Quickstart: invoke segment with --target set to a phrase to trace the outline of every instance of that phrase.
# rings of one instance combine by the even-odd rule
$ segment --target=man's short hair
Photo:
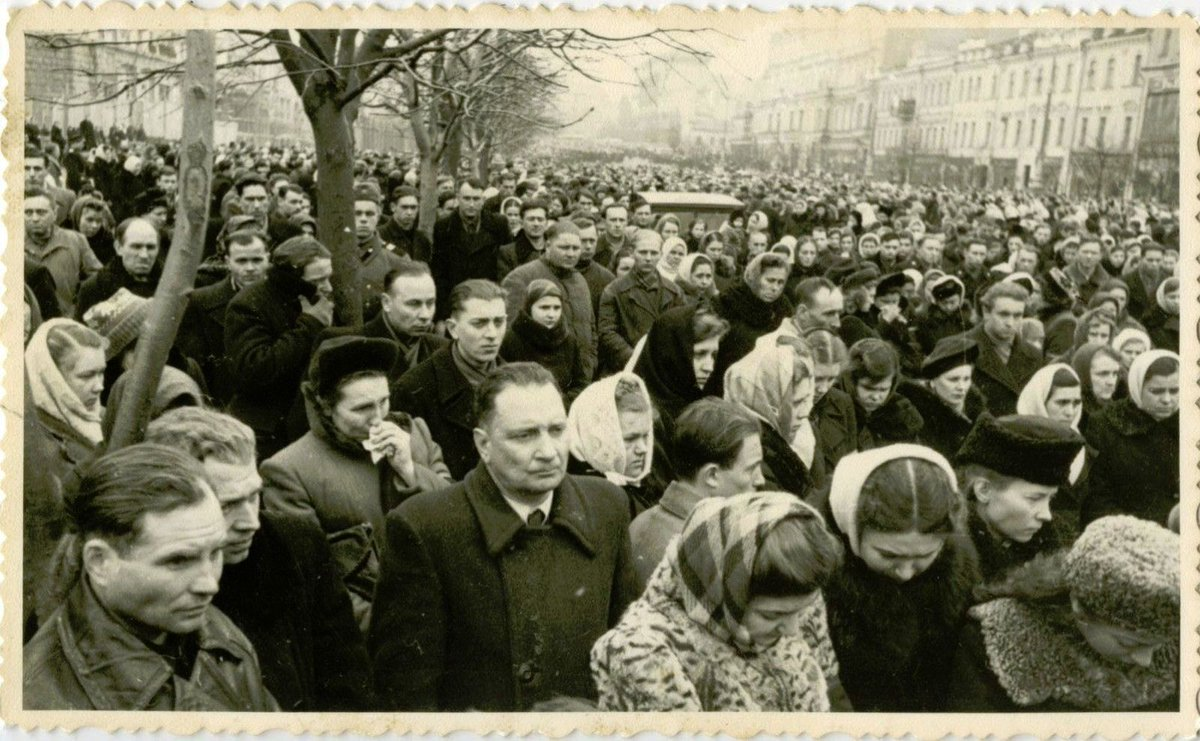
[[[419,193],[416,188],[406,185],[400,185],[393,189],[391,193],[391,200],[393,203],[404,197],[412,197],[420,199]]]
[[[265,179],[253,172],[244,175],[238,179],[235,185],[235,190],[238,196],[242,197],[246,188],[255,185],[261,186],[265,190],[267,190],[267,183]]]
[[[29,200],[40,197],[52,200],[52,199],[48,191],[43,187],[26,183],[24,190],[24,200],[28,201]]]
[[[761,434],[760,422],[738,405],[722,399],[710,397],[695,402],[686,407],[676,420],[673,433],[671,460],[677,476],[682,480],[692,481],[703,466],[714,462],[720,469],[729,469],[740,455],[744,441],[748,436]]]
[[[131,226],[136,222],[142,222],[158,231],[154,225],[143,216],[133,216],[125,219],[118,224],[114,231],[114,239],[116,244],[123,245],[126,233]]]
[[[242,246],[248,246],[257,240],[266,250],[267,242],[266,238],[260,230],[254,229],[242,229],[226,235],[224,240],[227,252],[229,246],[235,245]]]
[[[541,365],[533,362],[517,362],[502,365],[490,372],[476,389],[474,412],[477,426],[487,425],[494,410],[496,397],[505,389],[512,386],[530,387],[548,385],[553,387],[561,395],[561,391],[553,374]]]
[[[465,186],[469,187],[475,190],[484,190],[485,186],[478,178],[471,177],[463,180],[458,187],[458,191],[461,192],[461,189]]]
[[[1030,298],[1030,294],[1023,286],[1011,281],[1002,281],[991,286],[985,291],[980,299],[980,304],[984,310],[991,311],[998,299],[1005,298],[1027,303]]]
[[[279,194],[281,198],[286,196],[290,193],[295,193],[305,197],[308,196],[304,189],[299,186],[289,182],[280,188]]]
[[[544,236],[546,243],[550,244],[560,236],[564,234],[573,234],[578,236],[579,228],[572,222],[568,220],[553,220],[545,231]]]
[[[596,227],[596,221],[592,218],[588,216],[577,215],[572,218],[571,221],[577,229],[581,230],[581,231]]]
[[[470,279],[457,284],[451,291],[448,298],[449,309],[451,316],[457,315],[464,309],[466,302],[473,299],[487,301],[506,298],[507,291],[499,285],[486,279]]]
[[[65,511],[75,531],[83,537],[101,537],[119,549],[130,546],[140,535],[146,515],[164,513],[197,504],[212,495],[199,460],[176,448],[148,443],[139,443],[102,455],[83,465],[77,489],[65,499]]]
[[[385,292],[390,292],[393,283],[398,279],[402,277],[410,277],[431,276],[431,270],[427,263],[421,261],[409,259],[405,259],[387,273],[382,284]]]
[[[209,459],[228,464],[253,464],[256,459],[255,437],[253,432],[246,424],[227,414],[201,407],[181,407],[169,411],[151,422],[147,427],[145,442],[163,445],[184,452],[202,463]]]
[[[619,208],[628,212],[628,208],[619,202],[614,201],[614,202],[608,204],[603,207],[602,212],[603,217],[607,219],[611,210],[615,208]]]
[[[815,276],[799,281],[794,290],[793,302],[798,306],[802,304],[811,309],[815,303],[816,296],[821,290],[833,291],[837,290],[837,286],[829,279],[819,276]]]
[[[536,190],[536,183],[530,180],[524,180],[516,184],[513,194],[517,197],[522,198],[529,192]]]
[[[522,202],[520,208],[520,214],[522,219],[528,211],[540,209],[544,211],[544,213],[548,215],[549,211],[548,204],[543,200],[535,198],[536,199],[530,199]]]

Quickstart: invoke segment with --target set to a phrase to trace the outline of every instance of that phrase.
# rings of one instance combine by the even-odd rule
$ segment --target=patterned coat
[[[628,609],[618,626],[601,637],[592,650],[592,672],[598,688],[600,709],[619,711],[830,711],[829,688],[838,685],[838,665],[828,633],[824,601],[820,600],[803,616],[800,635],[784,637],[766,651],[745,655],[689,617],[684,607],[671,559],[661,561],[643,595]]]

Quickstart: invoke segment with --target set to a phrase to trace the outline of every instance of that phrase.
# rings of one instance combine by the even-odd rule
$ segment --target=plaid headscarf
[[[789,517],[821,518],[817,511],[793,495],[782,492],[751,492],[728,498],[715,497],[701,501],[690,514],[670,556],[687,615],[715,636],[732,644],[743,653],[754,653],[756,649],[743,622],[750,598],[750,585],[755,561],[764,538],[780,522]]]

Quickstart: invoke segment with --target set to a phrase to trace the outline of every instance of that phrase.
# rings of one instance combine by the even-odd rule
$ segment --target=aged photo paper
[[[0,716],[5,724],[25,729],[163,730],[178,734],[260,732],[277,729],[292,733],[350,733],[367,736],[385,733],[539,733],[555,737],[575,731],[600,735],[685,732],[748,737],[760,733],[820,736],[835,731],[852,735],[936,737],[1030,734],[1040,737],[1100,734],[1106,738],[1194,735],[1199,731],[1200,601],[1196,598],[1200,575],[1197,429],[1200,423],[1197,324],[1200,319],[1200,236],[1196,213],[1200,207],[1200,117],[1196,116],[1200,43],[1195,19],[1185,16],[1073,15],[1047,10],[1030,14],[911,12],[884,12],[862,7],[848,12],[784,10],[779,12],[695,10],[673,7],[655,12],[605,8],[578,12],[566,8],[529,10],[482,6],[470,11],[443,8],[390,11],[378,8],[323,9],[301,4],[285,10],[229,7],[208,11],[191,8],[137,8],[109,1],[98,8],[35,5],[15,11],[9,21],[2,153],[7,164],[5,206],[8,248],[4,253],[4,320],[2,324],[5,435],[3,443],[3,578],[0,591],[6,609],[0,627]],[[1074,222],[1082,230],[1113,235],[1102,249],[1125,254],[1125,245],[1166,241],[1176,265],[1178,307],[1174,325],[1178,346],[1178,473],[1179,595],[1178,634],[1167,642],[1132,635],[1154,651],[1178,651],[1178,707],[1173,711],[1073,711],[1072,698],[1054,694],[1076,677],[1046,675],[1047,689],[1031,712],[957,712],[955,703],[932,697],[911,706],[916,712],[898,712],[884,701],[878,709],[824,712],[606,712],[598,709],[595,689],[550,694],[566,696],[561,703],[519,700],[508,709],[477,712],[469,708],[503,706],[483,700],[492,685],[535,686],[539,673],[553,674],[555,667],[539,666],[537,656],[565,656],[566,647],[526,646],[536,658],[505,668],[505,678],[495,678],[482,649],[479,666],[462,670],[461,686],[442,690],[469,698],[441,712],[387,711],[393,704],[385,701],[357,712],[264,712],[272,706],[286,704],[266,693],[255,674],[261,696],[252,702],[237,689],[245,678],[218,659],[221,649],[184,660],[188,642],[151,643],[165,663],[176,660],[175,696],[155,707],[212,707],[209,701],[225,692],[246,712],[42,709],[26,693],[32,671],[84,673],[68,683],[79,692],[45,700],[51,707],[118,706],[122,698],[136,708],[147,708],[149,700],[119,682],[163,682],[162,676],[138,669],[148,653],[121,655],[122,647],[97,649],[88,657],[60,631],[56,650],[22,651],[46,616],[36,615],[29,600],[39,599],[27,569],[46,570],[56,545],[27,543],[31,533],[44,537],[33,525],[28,497],[30,477],[53,475],[44,468],[26,469],[31,459],[25,437],[31,428],[30,353],[21,351],[30,330],[30,298],[40,287],[31,283],[31,265],[46,273],[30,235],[39,217],[27,208],[34,200],[62,210],[58,223],[71,218],[72,229],[80,229],[75,189],[67,192],[72,167],[99,173],[97,162],[111,163],[112,191],[129,201],[115,218],[140,217],[116,242],[120,251],[99,258],[95,265],[68,267],[67,309],[88,295],[87,277],[103,262],[130,267],[123,259],[130,231],[157,213],[174,231],[173,251],[191,235],[199,245],[207,225],[232,233],[233,212],[221,213],[222,202],[212,200],[211,190],[223,177],[226,190],[234,186],[235,168],[255,167],[254,152],[287,151],[311,165],[307,185],[317,210],[338,211],[344,233],[354,231],[357,210],[363,202],[384,200],[387,212],[403,200],[394,188],[443,180],[422,155],[432,146],[455,163],[449,170],[450,193],[442,195],[422,189],[421,220],[425,223],[462,205],[451,202],[472,188],[455,179],[457,164],[471,154],[488,186],[487,166],[521,169],[526,163],[542,172],[562,172],[562,196],[554,211],[566,217],[579,204],[580,188],[570,184],[577,173],[649,173],[646,201],[628,203],[631,222],[639,204],[681,194],[666,191],[709,191],[713,200],[653,209],[656,218],[674,207],[679,238],[718,230],[733,223],[732,206],[721,212],[720,197],[750,196],[787,203],[789,218],[806,224],[781,252],[798,266],[811,229],[827,233],[791,207],[807,193],[828,193],[831,210],[838,198],[851,242],[854,229],[870,229],[884,201],[888,212],[913,198],[980,204],[977,216],[967,215],[962,233],[984,218],[1017,229],[1027,220],[1032,235],[1040,208]],[[497,90],[499,76],[477,75],[467,82],[450,74],[419,91],[468,102],[447,115],[464,117],[451,144],[447,122],[414,121],[417,84],[406,78],[416,57],[395,56],[361,76],[353,66],[365,65],[362,45],[377,43],[380,56],[404,38],[414,46],[444,44],[449,37],[433,33],[442,30],[543,32],[516,36],[522,52],[535,46],[526,87]],[[309,88],[303,101],[296,88],[305,77],[284,62],[323,39],[343,45],[335,58],[320,59],[320,64],[347,70],[348,87],[330,93],[337,106],[321,108],[312,102],[324,93]],[[336,316],[322,320],[324,326],[341,324],[346,309],[361,322],[371,308],[379,312],[378,285],[347,299],[354,286],[341,280],[349,251],[331,247]],[[126,296],[140,305],[182,312],[193,284],[173,281],[172,270],[188,266],[194,279],[199,256],[186,266],[186,256],[172,254],[155,293]],[[398,432],[415,459],[417,437],[431,434],[442,448],[444,481],[460,481],[479,459],[466,429],[466,453],[447,444],[432,424]],[[1160,458],[1140,447],[1121,463],[1128,478],[1109,484],[1118,493],[1139,480],[1171,475]],[[386,171],[370,199],[361,188],[363,153],[369,151],[372,168],[380,153],[398,153],[395,183]],[[155,190],[145,201],[124,182],[155,185],[144,176],[157,151],[145,141],[158,146],[160,175],[167,172],[163,160],[174,163],[173,194]],[[905,263],[887,263],[870,276],[843,275],[846,287],[869,281],[877,298],[891,275],[904,285]],[[357,611],[378,684],[382,675],[424,671],[414,666],[380,667],[375,652],[388,636],[368,635],[366,619]],[[1104,692],[1137,694],[1146,688],[1136,683],[1109,686],[1110,674],[1100,673],[1088,701],[1104,705]],[[875,678],[855,679],[835,628],[833,637],[845,687],[850,695]],[[140,347],[152,345],[146,338],[159,330],[175,331],[180,319],[146,318]],[[670,678],[638,677],[647,696],[677,691]],[[201,671],[184,662],[214,661],[207,684],[188,685],[178,678]],[[579,636],[563,630],[562,641],[573,650],[583,634],[595,641],[580,598]],[[204,87],[204,72],[187,54],[202,48],[207,42],[212,88]],[[323,683],[337,669],[324,663],[315,646],[309,673]],[[377,465],[396,451],[371,437],[362,442]],[[348,186],[340,195],[319,189],[313,170]],[[601,337],[600,353],[590,361],[619,372],[623,364],[610,357]],[[947,634],[924,637],[952,654],[960,637]],[[225,621],[229,646],[250,646],[230,620]],[[352,605],[370,608],[371,592],[356,593],[346,577]],[[845,558],[858,558],[857,527],[838,522],[855,552]],[[114,439],[130,433],[131,417],[115,415]],[[91,607],[119,630],[126,624],[98,602]],[[1070,351],[1091,340],[1085,328],[1067,338]],[[328,229],[309,217],[309,232],[326,243]],[[49,292],[64,296],[63,276],[49,275]],[[479,43],[500,54],[499,36],[481,35]],[[30,178],[45,186],[47,173],[59,178],[48,190],[31,191]],[[954,696],[964,689],[946,674],[944,692]],[[718,669],[710,681],[719,691],[731,680]],[[601,558],[608,546],[589,542],[589,558]],[[889,672],[885,658],[875,656],[876,667],[859,673]],[[1142,365],[1141,377],[1128,383],[1136,391],[1151,374]],[[407,464],[421,470],[421,460],[396,463],[399,480]],[[302,295],[306,320],[320,314]],[[121,335],[110,326],[104,333],[111,348]],[[522,616],[512,615],[507,629],[519,633]],[[508,210],[499,194],[492,208],[504,217]],[[523,597],[559,604],[558,594]],[[494,115],[487,126],[474,125],[472,116]],[[408,604],[405,621],[426,613]],[[1114,334],[1101,342],[1116,341],[1122,324],[1108,323]],[[524,96],[522,106],[503,106],[510,96]],[[403,29],[404,35],[372,34],[377,29]],[[1010,274],[1022,249],[1014,248],[1006,274]],[[128,600],[150,599],[136,594],[136,584],[125,593]],[[237,389],[249,379],[235,375],[228,380]],[[588,191],[587,198],[602,206],[600,191]],[[343,115],[349,105],[357,119],[326,119]],[[425,399],[433,415],[444,401]],[[812,707],[830,708],[822,692]],[[214,166],[213,153],[234,167]],[[188,116],[210,98],[206,113]],[[24,338],[20,296],[26,295]],[[785,182],[787,196],[769,190]],[[1136,297],[1156,308],[1154,295]],[[138,361],[129,361],[133,387]],[[1049,321],[1039,342],[1050,342]],[[858,200],[870,200],[869,212],[859,208]],[[393,568],[384,562],[381,584]],[[848,194],[890,194],[860,199]],[[16,245],[26,244],[24,265]],[[1031,469],[1044,463],[1035,457],[1027,462]],[[274,183],[269,164],[261,174]],[[911,250],[920,244],[906,231]],[[442,286],[434,254],[434,279]],[[291,190],[272,192],[285,201]],[[730,376],[726,374],[726,399],[730,398]],[[1078,264],[1063,260],[1069,274]],[[1150,620],[1134,607],[1130,615]],[[651,662],[649,672],[667,671]],[[165,345],[157,368],[167,361]],[[1158,338],[1148,320],[1144,330]],[[42,665],[25,665],[33,655]],[[934,706],[945,707],[938,712],[920,712]],[[1143,331],[1136,320],[1128,331]],[[924,221],[937,220],[929,208]],[[600,632],[615,626],[618,614]],[[738,218],[755,220],[749,210]],[[288,401],[297,397],[294,382]],[[92,254],[87,238],[81,248]],[[482,596],[475,604],[487,611]],[[1082,383],[1091,395],[1091,380]],[[559,308],[566,302],[558,290]],[[261,431],[236,411],[232,413]]]

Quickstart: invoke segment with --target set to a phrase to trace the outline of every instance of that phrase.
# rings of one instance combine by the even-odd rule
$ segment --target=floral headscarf
[[[758,552],[768,533],[780,522],[790,517],[821,518],[817,511],[793,495],[781,492],[749,492],[726,498],[715,497],[701,501],[689,516],[673,550],[667,551],[674,573],[682,592],[684,607],[688,617],[719,638],[732,644],[743,653],[755,652],[753,641],[743,622],[749,605],[751,580]]]
[[[725,398],[756,415],[777,432],[795,448],[805,464],[811,466],[815,447],[815,437],[810,424],[794,425],[793,394],[797,377],[815,378],[810,350],[801,339],[778,334],[774,343],[758,342],[753,350],[727,370],[724,379]]]
[[[644,398],[648,416],[652,415],[652,402],[643,380],[633,372],[621,372],[592,383],[582,391],[572,404],[568,414],[567,428],[570,452],[573,457],[586,463],[618,486],[639,483],[651,471],[653,455],[653,426],[651,426],[643,468],[636,476],[625,477],[626,462],[624,441],[616,405],[616,391],[619,383],[623,381],[635,384]]]

